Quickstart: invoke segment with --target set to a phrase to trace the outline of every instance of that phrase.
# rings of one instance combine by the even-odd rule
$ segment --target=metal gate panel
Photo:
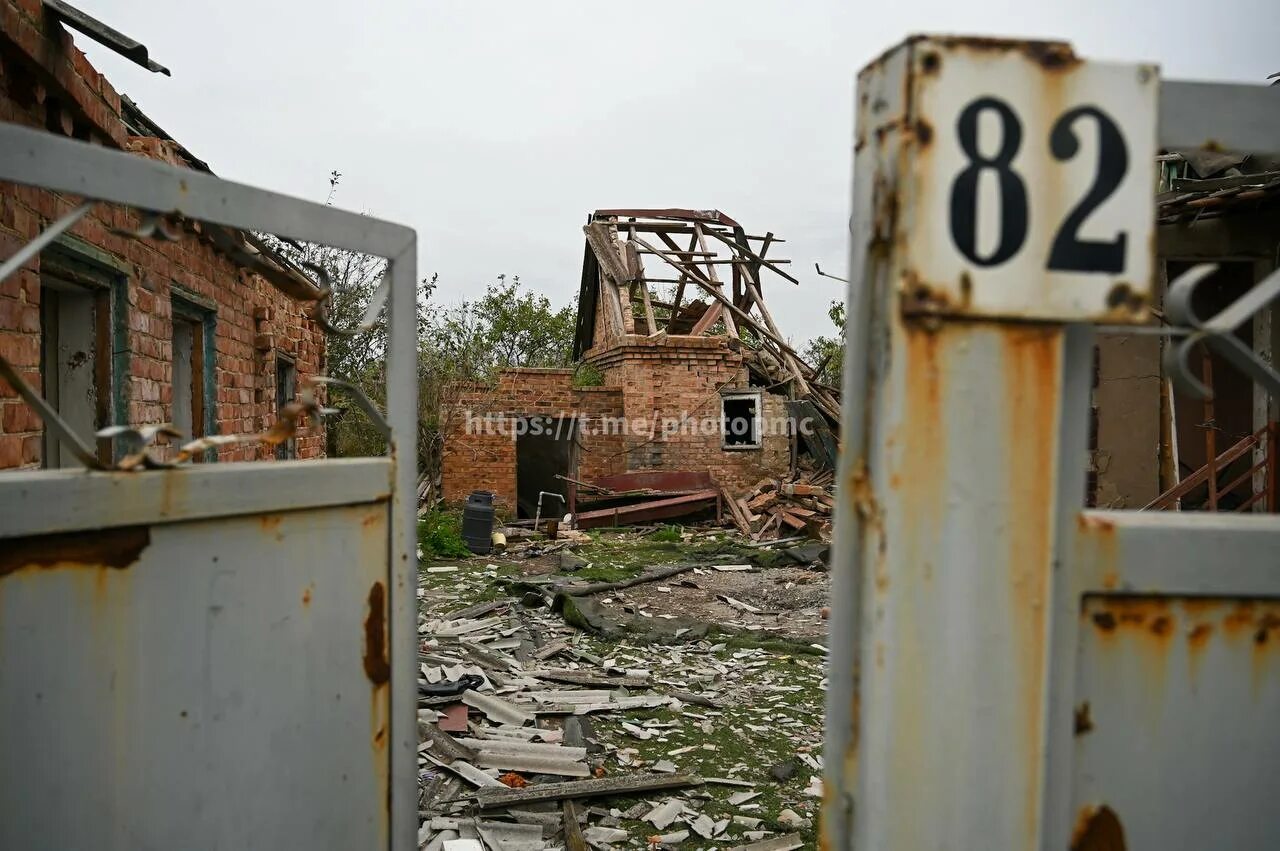
[[[0,848],[413,848],[417,829],[416,617],[417,245],[413,229],[0,121],[0,179],[79,196],[84,202],[3,263],[6,276],[98,202],[373,254],[388,260],[387,457],[374,459],[200,465],[134,472],[37,472],[0,475]]]
[[[388,509],[385,501],[338,507],[289,507],[283,511],[7,540],[0,566],[0,752],[11,769],[0,774],[0,848],[202,848],[367,847],[387,844],[389,684],[385,640]]]
[[[1170,823],[1177,824],[1176,848],[1269,848],[1280,833],[1275,781],[1280,765],[1280,737],[1274,733],[1280,714],[1280,599],[1106,595],[1085,596],[1079,615],[1080,636],[1073,729],[1075,738],[1073,799],[1081,832],[1105,805],[1121,823],[1128,848],[1171,847]]]

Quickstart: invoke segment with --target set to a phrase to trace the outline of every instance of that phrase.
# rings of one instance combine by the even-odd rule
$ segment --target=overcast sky
[[[560,305],[571,301],[579,280],[585,215],[596,207],[718,207],[757,234],[770,230],[788,241],[770,253],[791,258],[800,287],[765,274],[765,297],[784,334],[801,341],[828,330],[827,304],[843,295],[842,285],[813,274],[814,261],[843,276],[846,262],[853,79],[857,69],[911,32],[939,32],[1067,39],[1085,58],[1158,62],[1165,77],[1259,82],[1280,68],[1280,1],[1228,0],[1211,4],[1181,0],[1063,0],[1047,3],[994,0],[887,0],[873,3],[826,0],[699,0],[488,2],[477,0],[220,0],[216,3],[75,0],[84,10],[143,43],[174,76],[153,75],[76,34],[95,66],[164,128],[223,177],[322,201],[331,169],[343,172],[338,204],[410,225],[419,231],[421,274],[440,273],[442,300],[455,303],[500,274],[516,275]]]

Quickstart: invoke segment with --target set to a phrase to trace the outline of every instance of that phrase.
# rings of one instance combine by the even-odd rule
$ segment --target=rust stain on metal
[[[187,490],[188,477],[176,470],[167,470],[162,472],[160,480],[161,489],[159,513],[163,517],[173,516],[178,510]]]
[[[1212,624],[1206,623],[1199,623],[1190,629],[1187,636],[1189,648],[1193,653],[1203,650],[1207,644],[1212,634],[1213,630]]]
[[[1188,676],[1193,680],[1197,677],[1202,659],[1214,630],[1213,624],[1206,622],[1200,622],[1187,631]]]
[[[1052,326],[999,325],[997,329],[1001,353],[1003,396],[997,420],[1010,426],[1020,438],[1011,440],[1004,468],[1010,508],[1007,545],[1008,619],[1013,631],[1019,701],[1022,711],[1020,752],[1023,756],[1025,777],[1037,778],[1043,758],[1042,699],[1048,632],[1046,609],[1053,557],[1052,512],[1056,447],[1050,442],[1034,439],[1034,435],[1055,433],[1058,415],[1058,388],[1062,368],[1063,330]],[[1039,818],[1039,801],[1036,783],[1028,781],[1024,804],[1025,836],[1034,836]]]
[[[368,612],[364,621],[365,637],[363,664],[366,675],[375,686],[381,686],[390,680],[390,667],[387,654],[386,593],[384,582],[378,581],[373,584],[368,595]]]
[[[304,590],[302,596],[302,603],[304,607],[309,607],[312,600],[312,594],[313,586],[309,585]]]
[[[876,588],[882,592],[887,589],[889,579],[886,567],[887,541],[884,531],[882,510],[875,496],[867,469],[865,459],[860,457],[855,463],[849,479],[849,491],[853,496],[853,503],[856,511],[868,534],[875,534],[877,541],[877,555],[874,576]]]
[[[928,50],[921,56],[921,69],[925,74],[932,75],[937,73],[941,66],[941,55],[935,50]]]
[[[1080,736],[1086,734],[1094,729],[1094,724],[1091,718],[1091,709],[1089,701],[1086,700],[1074,709],[1074,723],[1073,728],[1075,736]]]
[[[978,53],[997,52],[1001,53],[1018,52],[1046,70],[1057,72],[1071,70],[1080,65],[1082,61],[1076,56],[1068,43],[1052,41],[1006,39],[986,37],[951,37],[938,39],[937,42],[947,51]]]
[[[1116,813],[1107,805],[1085,807],[1079,814],[1072,834],[1070,846],[1071,851],[1126,851],[1123,827]]]
[[[954,299],[949,291],[943,288],[934,287],[923,281],[914,270],[903,272],[900,301],[903,316],[928,319],[948,315],[963,315],[972,308],[973,282],[968,272],[962,273],[959,280],[959,300]],[[926,328],[931,330],[937,326],[927,323]]]
[[[8,540],[0,550],[0,578],[29,569],[86,568],[126,569],[135,563],[150,543],[150,530],[148,526],[132,526],[98,531],[44,535]]]
[[[1253,634],[1256,627],[1256,617],[1255,606],[1252,601],[1238,601],[1233,609],[1224,616],[1223,623],[1224,634],[1234,637],[1243,634]]]
[[[1173,631],[1173,619],[1170,614],[1170,601],[1162,598],[1132,595],[1107,595],[1091,598],[1091,620],[1098,629],[1107,633],[1128,629],[1141,630],[1163,642],[1170,637]]]
[[[915,137],[921,146],[927,146],[931,143],[933,136],[933,127],[923,118],[918,118],[915,124]]]
[[[1108,315],[1114,315],[1118,318],[1122,318],[1127,314],[1140,314],[1147,308],[1147,298],[1145,294],[1136,290],[1129,284],[1125,282],[1119,282],[1108,291],[1105,302],[1111,313]]]
[[[1257,631],[1254,636],[1254,643],[1259,646],[1263,646],[1267,644],[1270,639],[1271,633],[1280,631],[1280,616],[1273,612],[1268,612],[1261,617]]]

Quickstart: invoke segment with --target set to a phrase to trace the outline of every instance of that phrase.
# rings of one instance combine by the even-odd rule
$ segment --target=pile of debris
[[[770,541],[801,536],[829,542],[831,535],[831,517],[835,504],[831,489],[835,475],[828,470],[804,475],[790,481],[767,479],[759,481],[750,493],[736,498],[726,490],[722,490],[723,500],[735,528],[755,541]]]
[[[781,825],[800,831],[812,823],[789,809],[765,819],[751,814],[755,782],[738,778],[759,767],[742,763],[724,767],[725,778],[704,777],[681,769],[675,760],[695,747],[666,750],[668,758],[641,760],[636,749],[612,744],[595,730],[592,719],[611,716],[613,725],[635,742],[664,741],[684,723],[708,729],[721,718],[733,672],[713,655],[725,645],[677,650],[658,671],[643,666],[647,659],[615,647],[613,658],[603,658],[586,650],[582,634],[540,608],[530,608],[511,598],[476,604],[434,620],[420,614],[419,744],[420,816],[419,847],[431,851],[517,851],[552,848],[605,848],[634,839],[646,841],[650,848],[674,847],[693,836],[715,842],[742,841],[731,847],[745,851],[786,851],[804,846],[800,833],[764,829]],[[714,818],[703,809],[711,784],[741,787],[728,800],[742,805],[740,814]],[[639,720],[632,712],[665,709],[675,721]],[[644,835],[634,835],[623,824],[644,822]],[[808,766],[817,773],[821,762],[806,753]],[[809,794],[821,795],[816,773]],[[611,799],[623,799],[626,809],[609,806]],[[755,651],[739,651],[749,661]]]

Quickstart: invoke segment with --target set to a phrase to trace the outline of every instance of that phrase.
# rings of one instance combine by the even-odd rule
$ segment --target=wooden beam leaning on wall
[[[600,289],[604,296],[607,307],[605,312],[619,336],[627,334],[627,330],[621,304],[620,285],[628,279],[628,273],[613,246],[608,223],[602,222],[591,222],[583,227],[587,240],[595,254],[601,270]]]

